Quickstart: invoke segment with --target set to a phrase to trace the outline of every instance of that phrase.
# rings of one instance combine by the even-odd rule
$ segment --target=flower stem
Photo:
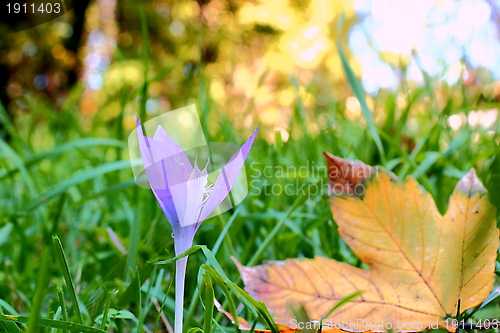
[[[183,317],[184,291],[186,270],[188,255],[176,261],[176,267],[175,290],[175,314],[174,333],[183,333]]]

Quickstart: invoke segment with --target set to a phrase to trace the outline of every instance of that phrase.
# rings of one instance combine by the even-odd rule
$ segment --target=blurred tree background
[[[114,311],[109,327],[120,331],[153,331],[160,306],[165,299],[165,314],[159,326],[164,330],[173,317],[173,292],[169,287],[172,266],[152,266],[147,261],[166,257],[165,249],[173,249],[169,228],[151,193],[136,188],[129,165],[126,139],[136,122],[191,104],[196,104],[208,141],[243,142],[258,124],[260,131],[248,161],[263,167],[325,165],[321,151],[388,168],[401,177],[412,175],[433,195],[442,213],[457,181],[472,166],[490,191],[491,200],[500,207],[499,111],[500,103],[500,5],[495,0],[223,0],[199,1],[65,0],[66,14],[33,28],[13,33],[4,12],[0,26],[0,307],[6,313],[78,321],[77,307],[81,307],[84,324],[98,326],[107,307]],[[220,248],[217,258],[233,281],[240,281],[229,256],[254,265],[265,259],[323,255],[362,266],[337,233],[323,192],[314,194],[303,205],[294,205],[297,196],[269,192],[273,185],[291,183],[296,187],[326,180],[326,175],[311,172],[307,175],[288,174],[270,178],[252,168],[249,175],[261,191],[253,191],[237,209],[203,223],[194,243]],[[188,270],[186,327],[202,326],[205,310],[200,304],[197,275],[205,259],[193,254]],[[44,283],[40,251],[52,245],[51,235],[58,235],[66,252],[70,274],[75,278],[76,291],[66,284],[57,263],[51,264]],[[493,302],[482,317],[499,317],[500,304]],[[46,298],[34,298],[36,286],[47,282]],[[214,315],[218,324],[230,326],[220,315]],[[78,305],[71,301],[71,294],[78,294]],[[68,319],[63,316],[66,303],[70,310]]]
[[[200,93],[206,94],[211,103],[203,108],[219,110],[236,127],[251,127],[254,122],[262,123],[268,140],[273,140],[272,131],[278,129],[288,134],[295,96],[299,94],[307,110],[313,105],[321,106],[317,121],[306,124],[315,132],[329,126],[321,115],[321,110],[328,112],[332,98],[339,99],[339,109],[345,109],[347,117],[356,118],[360,116],[360,110],[350,93],[341,66],[336,45],[339,40],[357,55],[351,60],[356,73],[362,77],[363,88],[372,95],[367,99],[376,116],[383,117],[387,109],[385,103],[377,103],[376,95],[395,94],[398,109],[404,109],[412,89],[430,77],[439,79],[432,88],[439,87],[433,101],[438,107],[447,99],[438,92],[461,81],[469,96],[479,101],[497,101],[500,89],[495,80],[499,78],[499,7],[494,1],[473,0],[463,1],[446,0],[404,3],[400,1],[334,1],[320,0],[298,1],[149,1],[145,2],[101,0],[97,1],[67,2],[68,14],[38,27],[11,34],[8,26],[1,26],[1,82],[2,100],[12,118],[16,120],[37,111],[29,109],[30,99],[42,100],[54,107],[58,113],[71,112],[80,114],[84,131],[90,129],[95,117],[104,119],[104,124],[123,122],[126,129],[131,129],[143,103],[149,115],[166,111],[200,100]],[[343,11],[346,18],[341,31],[337,31],[338,17]],[[147,89],[147,101],[138,100],[142,88]],[[38,120],[56,115],[40,112]],[[220,126],[220,120],[212,118],[213,126]]]

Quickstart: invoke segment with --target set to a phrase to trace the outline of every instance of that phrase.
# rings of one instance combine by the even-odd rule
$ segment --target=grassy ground
[[[19,316],[22,329],[31,332],[38,331],[33,324],[39,315],[44,332],[58,332],[64,329],[90,330],[91,326],[119,332],[165,331],[158,309],[161,305],[168,321],[173,322],[173,264],[155,265],[147,262],[173,257],[173,241],[170,227],[150,191],[135,186],[127,156],[126,137],[129,131],[120,121],[108,122],[97,115],[91,120],[76,113],[70,96],[61,108],[56,108],[39,99],[30,100],[29,112],[10,122],[4,109],[0,109],[0,121],[9,138],[0,141],[0,308],[6,314]],[[357,265],[362,265],[339,236],[327,205],[327,196],[310,185],[325,184],[323,151],[391,169],[400,177],[413,176],[433,195],[441,212],[446,211],[447,201],[457,181],[469,168],[475,167],[479,177],[490,191],[492,201],[500,207],[499,122],[487,129],[464,122],[457,131],[449,126],[450,115],[499,106],[498,102],[478,88],[471,88],[460,83],[448,87],[438,78],[428,78],[425,85],[410,89],[403,81],[397,92],[382,92],[372,98],[376,111],[373,120],[362,90],[345,62],[344,71],[351,90],[333,98],[314,82],[303,88],[314,95],[319,102],[306,107],[297,93],[292,106],[294,114],[288,125],[289,139],[263,126],[247,161],[247,174],[251,183],[249,197],[235,209],[204,222],[195,238],[195,244],[205,244],[212,252],[229,280],[241,285],[238,273],[229,256],[234,256],[243,264],[254,265],[266,260],[322,255]],[[206,316],[210,316],[210,289],[199,274],[200,268],[207,260],[200,250],[190,256],[186,287],[186,328],[199,327],[206,331],[210,329]],[[242,143],[251,133],[250,127],[231,121],[200,84],[198,107],[210,140]],[[225,317],[215,311],[211,330],[230,332],[236,330]],[[346,98],[358,94],[362,108],[358,117],[347,113],[345,106]],[[489,317],[500,316],[500,305],[494,301],[482,314]],[[227,296],[213,279],[215,296],[227,305]],[[306,167],[308,172],[277,172],[287,166]],[[256,316],[252,311],[244,308],[240,314],[252,323]],[[229,293],[237,306],[241,301],[230,289]],[[17,331],[12,323],[2,322],[6,329]],[[288,193],[279,190],[289,183]],[[312,193],[302,194],[308,188]]]

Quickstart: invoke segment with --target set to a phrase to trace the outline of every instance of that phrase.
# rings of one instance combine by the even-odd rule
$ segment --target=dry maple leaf
[[[486,190],[472,169],[458,183],[450,199],[448,210],[444,216],[439,213],[431,196],[411,176],[402,182],[392,174],[380,168],[372,168],[360,162],[351,162],[325,153],[330,169],[331,184],[345,184],[345,193],[331,197],[331,212],[338,225],[340,235],[361,260],[369,266],[369,270],[360,269],[341,262],[321,257],[270,262],[254,267],[238,266],[247,291],[256,299],[265,303],[279,324],[290,325],[292,318],[287,306],[289,302],[303,304],[311,319],[319,319],[341,300],[357,291],[363,291],[362,295],[338,309],[326,319],[326,323],[342,325],[343,330],[354,331],[383,331],[390,328],[396,331],[417,331],[438,325],[455,331],[450,318],[456,315],[459,299],[461,312],[478,305],[485,299],[493,287],[495,263],[499,240],[499,231],[496,226],[494,206],[488,201]],[[354,186],[363,185],[363,194]],[[340,169],[332,173],[332,168]]]

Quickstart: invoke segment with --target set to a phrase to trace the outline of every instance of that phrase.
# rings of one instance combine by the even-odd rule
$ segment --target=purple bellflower
[[[256,128],[254,133],[231,158],[228,163],[224,166],[214,184],[207,184],[208,180],[207,164],[201,171],[198,166],[196,158],[193,167],[184,150],[174,142],[162,127],[158,126],[152,139],[147,137],[143,134],[141,123],[138,119],[137,127],[140,151],[149,184],[161,208],[173,229],[174,244],[176,256],[180,255],[192,246],[194,236],[201,224],[222,202],[226,197],[234,184],[242,168],[252,146],[258,129]],[[184,285],[187,261],[187,256],[176,261],[175,324],[174,333],[182,333]]]

